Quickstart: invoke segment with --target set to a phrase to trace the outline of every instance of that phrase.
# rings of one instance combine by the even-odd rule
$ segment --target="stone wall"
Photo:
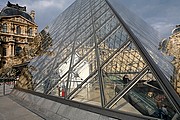
[[[121,113],[113,111],[107,110],[103,108],[92,106],[87,107],[88,105],[83,104],[75,102],[75,104],[72,102],[74,101],[68,102],[69,101],[64,99],[51,96],[49,96],[50,97],[55,100],[46,99],[48,98],[48,95],[47,98],[42,98],[44,97],[34,95],[29,93],[24,92],[14,89],[10,95],[9,97],[16,102],[45,119],[50,120],[120,120],[118,119],[124,120],[128,120],[126,119],[133,120],[144,120],[148,119],[155,120],[154,118],[139,116],[134,115],[130,115],[126,113]],[[82,109],[82,108],[86,108],[87,110]],[[110,117],[110,116],[114,116],[115,117]]]

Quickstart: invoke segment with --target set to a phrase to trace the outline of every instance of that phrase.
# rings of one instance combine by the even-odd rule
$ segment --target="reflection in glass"
[[[82,87],[81,87],[79,92],[77,93],[76,94],[73,98],[72,100],[73,100],[89,104],[97,105],[100,106],[101,104],[100,90],[99,83],[97,75],[95,78],[91,79],[85,83],[87,84],[85,85]]]
[[[173,106],[169,101],[166,95],[155,78],[153,76],[150,70],[148,72],[143,78],[139,80],[137,84],[125,95],[113,106],[113,109],[117,110],[126,111],[139,114],[145,115],[149,116],[163,119],[168,120],[172,119],[176,113],[174,108],[173,107]],[[118,87],[116,91],[116,95],[117,94],[119,93],[121,88]]]
[[[36,92],[58,96],[63,98],[100,106],[104,108],[118,110],[158,118],[170,119],[177,113],[173,107],[173,104],[177,109],[175,102],[170,103],[166,92],[161,87],[158,81],[165,82],[159,78],[155,78],[156,74],[149,69],[155,69],[154,66],[162,68],[166,65],[165,69],[161,69],[166,77],[172,76],[172,71],[171,67],[168,68],[169,64],[159,52],[155,45],[158,43],[158,39],[154,30],[136,17],[138,16],[131,15],[128,10],[118,6],[119,2],[118,0],[76,0],[72,5],[63,12],[49,25],[41,32],[43,54],[40,55],[32,60],[28,66],[31,74],[34,88]],[[150,58],[156,63],[151,67]],[[120,18],[121,17],[127,25],[126,27]],[[134,34],[137,38],[137,40],[132,39]],[[135,34],[129,32],[128,27]],[[163,112],[168,114],[167,116],[162,114]],[[120,14],[115,14],[113,10]],[[112,5],[110,7],[107,1]],[[140,49],[144,47],[143,51]],[[139,42],[142,44],[137,44]]]

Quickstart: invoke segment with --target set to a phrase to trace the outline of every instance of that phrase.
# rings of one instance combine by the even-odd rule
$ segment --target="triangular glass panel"
[[[101,104],[101,99],[100,92],[99,81],[97,76],[95,76],[95,77],[88,80],[85,85],[81,88],[80,87],[80,91],[76,93],[72,99],[73,100],[80,102],[86,103],[89,104],[96,105],[100,106]]]
[[[47,90],[45,90],[49,88],[49,81],[50,83],[48,76],[47,78],[40,82],[36,85],[34,90],[37,92],[44,93],[46,93]]]
[[[177,115],[177,113],[173,106],[173,104],[169,101],[168,97],[165,92],[161,87],[161,86],[153,75],[153,73],[149,70],[147,70],[145,75],[140,78],[141,79],[135,79],[138,81],[134,86],[130,86],[130,89],[131,87],[133,88],[129,90],[127,91],[123,91],[127,94],[123,95],[123,94],[125,94],[120,91],[117,91],[117,93],[121,99],[117,102],[113,103],[114,107],[113,105],[112,109],[133,113],[144,115],[157,118],[167,120],[171,120],[174,116],[174,119]]]
[[[81,43],[77,43],[81,41],[77,41],[76,44],[79,44],[75,50],[75,54],[74,52],[75,56],[74,54],[73,58],[74,56],[73,63],[72,65],[74,65],[88,55],[88,53],[92,51],[95,45],[94,46],[94,42],[93,37],[90,37],[90,38],[86,40]]]
[[[67,80],[67,76],[69,75],[64,76],[64,77],[57,80],[55,84],[54,83],[52,87],[51,85],[51,87],[48,91],[48,95],[49,94],[54,96],[65,97],[65,92]]]
[[[104,40],[102,40],[100,44],[98,46],[99,50],[100,62],[102,65],[108,58],[112,57],[111,55],[115,53],[122,47],[124,46],[122,45],[126,43],[125,42],[129,40],[129,36],[127,34],[125,30],[122,26],[118,26],[120,27],[117,29]],[[99,37],[98,39],[100,39]]]
[[[115,96],[115,92],[118,86],[119,89],[117,90],[121,91],[130,83],[133,78],[137,76],[142,69],[146,66],[146,64],[142,58],[140,54],[136,48],[133,44],[134,43],[130,43],[126,48],[122,48],[122,50],[114,55],[114,57],[108,61],[106,65],[103,68],[102,77],[103,77],[105,96],[106,102],[108,102]]]
[[[103,40],[110,34],[115,30],[118,29],[120,24],[118,20],[114,15],[110,20],[105,23],[96,33],[96,34],[99,39],[98,38],[99,42],[98,40],[99,43],[102,39]]]
[[[105,3],[104,7],[100,8],[100,11],[99,9],[100,12],[96,12],[94,16],[95,26],[96,31],[98,29],[106,22],[110,19],[113,15],[112,11],[109,9],[108,8],[108,7]]]
[[[52,72],[52,66],[53,68],[52,64],[48,63],[50,64],[44,64],[43,69],[39,66],[35,67],[31,65],[30,67],[29,65],[29,70],[32,71],[31,73],[33,77],[34,78],[32,78],[34,82],[34,86],[35,88],[38,84],[42,84],[40,83],[44,81],[41,79],[46,78],[48,78],[50,73]],[[53,63],[54,60],[50,61]]]
[[[95,52],[93,49],[88,55],[83,58],[82,58],[79,60],[78,59],[77,57],[79,56],[75,56],[75,60],[74,58],[75,61],[77,58],[77,62],[78,60],[79,62],[73,66],[72,67],[69,73],[69,85],[68,83],[69,87],[68,85],[69,91],[66,93],[68,94],[76,88],[77,88],[79,84],[81,84],[85,79],[86,81],[87,77],[94,73],[97,69],[97,62],[95,54]]]
[[[76,53],[77,53],[81,56],[84,56],[87,52],[88,51],[92,49],[90,48],[93,48],[95,46],[93,37],[92,36],[86,40],[85,38],[85,41],[78,40],[76,43],[76,51],[75,49]],[[82,39],[81,37],[80,39]]]

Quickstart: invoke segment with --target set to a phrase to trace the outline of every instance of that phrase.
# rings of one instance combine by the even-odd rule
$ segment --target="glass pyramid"
[[[42,49],[44,50],[44,54],[33,59],[28,66],[30,74],[31,73],[35,91],[50,95],[58,96],[63,98],[100,106],[104,108],[135,113],[137,114],[166,119],[171,119],[178,116],[180,112],[180,99],[170,83],[173,72],[173,67],[170,63],[169,59],[158,51],[158,44],[160,40],[157,36],[157,32],[143,21],[120,4],[119,0],[77,0],[63,12],[50,24],[41,31],[42,41]],[[161,114],[162,109],[168,109],[167,115]],[[158,102],[162,101],[160,106]]]

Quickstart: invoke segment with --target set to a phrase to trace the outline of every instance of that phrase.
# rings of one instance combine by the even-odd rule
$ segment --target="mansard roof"
[[[19,15],[23,17],[32,22],[34,22],[34,21],[30,15],[26,12],[26,7],[22,7],[17,4],[16,5],[14,4],[10,4],[12,3],[8,2],[7,6],[2,9],[0,13],[0,17],[12,16],[16,16]]]

